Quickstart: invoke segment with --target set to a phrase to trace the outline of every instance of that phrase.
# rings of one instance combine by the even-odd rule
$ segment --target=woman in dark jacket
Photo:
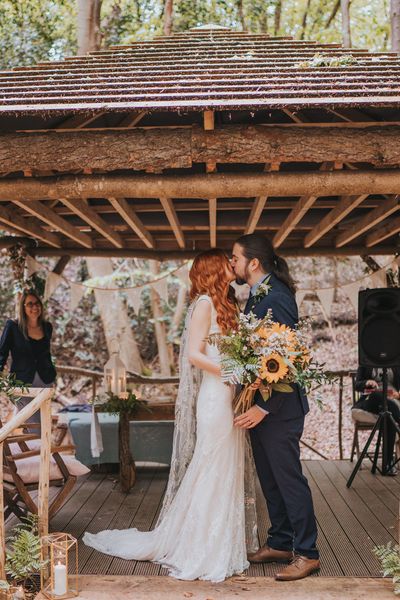
[[[377,368],[359,367],[357,373],[355,387],[357,391],[361,392],[360,400],[355,404],[354,408],[359,408],[378,415],[383,409],[382,376],[384,370]],[[387,396],[388,400],[388,408],[397,424],[400,426],[400,367],[387,368],[388,388]],[[396,438],[396,430],[393,424],[388,421],[388,464],[389,470],[387,474],[392,475],[397,475],[397,470],[392,467],[394,460],[394,449]]]
[[[0,370],[2,372],[11,353],[11,360],[10,373],[15,375],[16,379],[22,381],[30,387],[51,387],[55,381],[56,373],[50,354],[50,345],[52,333],[52,325],[44,319],[42,301],[34,291],[24,291],[19,302],[19,320],[8,319],[0,340]],[[17,409],[21,410],[33,398],[25,397],[17,400]],[[27,421],[31,422],[40,423],[40,412],[38,411]]]

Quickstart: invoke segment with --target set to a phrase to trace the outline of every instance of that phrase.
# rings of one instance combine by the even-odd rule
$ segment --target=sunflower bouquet
[[[256,381],[264,400],[268,401],[273,391],[293,392],[293,384],[298,384],[308,392],[315,384],[319,386],[330,377],[323,372],[322,366],[313,361],[307,343],[309,332],[307,325],[303,322],[294,329],[274,321],[271,309],[263,319],[258,319],[254,314],[240,315],[237,329],[225,335],[213,334],[209,336],[208,342],[217,346],[221,354],[222,379],[226,384],[239,384],[244,386],[234,400],[234,414],[243,414],[253,403],[256,389],[253,385]]]

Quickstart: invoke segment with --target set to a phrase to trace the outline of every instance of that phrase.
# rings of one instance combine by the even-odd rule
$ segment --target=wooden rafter
[[[118,213],[135,233],[143,242],[148,248],[155,248],[155,243],[153,237],[144,225],[132,207],[130,206],[125,198],[116,198],[110,197],[108,199],[110,203]]]
[[[38,239],[45,243],[57,248],[61,248],[61,238],[56,234],[47,231],[35,222],[35,220],[31,218],[24,218],[19,210],[15,208],[11,209],[7,207],[0,206],[0,221],[8,227],[9,227],[11,231],[17,230],[23,233]]]
[[[400,232],[400,216],[392,220],[388,223],[379,228],[368,236],[366,240],[366,246],[369,247],[374,246],[379,243],[388,238]]]
[[[179,222],[173,203],[171,198],[165,197],[160,197],[160,201],[163,207],[165,213],[170,224],[178,244],[181,249],[185,248],[185,241],[182,229]]]
[[[311,246],[347,216],[351,211],[362,203],[368,196],[368,194],[364,195],[346,196],[339,201],[337,206],[328,213],[317,226],[312,229],[306,236],[304,240],[304,246],[307,248]]]
[[[314,203],[318,197],[313,195],[302,195],[298,201],[296,206],[292,209],[290,213],[283,223],[273,239],[273,243],[275,247],[279,247],[305,215],[309,209]],[[326,171],[332,168],[334,164],[327,162],[323,162],[320,167],[319,171]]]
[[[393,196],[385,201],[376,208],[370,211],[363,218],[358,220],[354,225],[348,228],[335,239],[335,247],[341,247],[363,234],[395,212],[399,209],[399,196]]]
[[[61,201],[72,211],[112,243],[117,248],[123,248],[124,244],[122,239],[119,234],[112,229],[96,212],[85,200],[77,198],[72,199],[66,198],[60,198]]]
[[[129,128],[134,127],[142,120],[147,113],[147,111],[140,111],[140,112],[125,116],[118,125],[118,127],[125,127]]]
[[[67,220],[60,216],[48,206],[46,206],[39,201],[15,200],[13,203],[49,225],[86,248],[93,248],[93,240],[86,234],[79,231],[79,229],[70,224]]]
[[[212,197],[209,201],[209,216],[210,238],[210,244],[211,248],[215,248],[217,244],[217,199]]]
[[[260,196],[255,198],[246,226],[245,230],[245,234],[250,234],[254,232],[264,209],[268,196]],[[264,170],[265,172],[278,171],[281,163],[270,163],[265,165]]]
[[[215,126],[215,116],[214,111],[206,110],[208,111],[204,111],[203,116],[203,120],[204,130],[213,130]]]
[[[68,118],[57,126],[56,129],[80,129],[85,127],[93,122],[105,113],[103,112],[93,115],[76,115]]]

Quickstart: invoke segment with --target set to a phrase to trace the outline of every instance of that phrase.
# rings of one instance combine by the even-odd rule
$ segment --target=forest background
[[[342,44],[348,47],[367,48],[374,51],[400,50],[400,0],[258,0],[0,0],[0,68],[7,69],[42,61],[55,60],[112,45],[126,44],[213,23],[238,30]],[[325,315],[315,294],[308,294],[302,303],[301,314],[312,318],[315,357],[333,370],[357,368],[357,314],[341,286],[391,262],[391,257],[325,258],[289,259],[289,266],[300,288],[312,289],[331,286],[336,288],[331,315]],[[169,301],[164,303],[151,288],[144,288],[141,310],[137,316],[122,296],[114,308],[122,319],[127,350],[124,357],[129,370],[141,373],[170,375],[176,373],[180,334],[188,301],[187,289],[178,278],[169,280]],[[54,326],[53,352],[57,364],[98,369],[106,362],[115,320],[107,307],[102,307],[93,294],[86,295],[74,311],[70,312],[68,287],[62,283],[47,303],[47,313]],[[179,264],[170,262],[161,266],[153,261],[133,259],[85,259],[73,258],[62,273],[70,280],[81,282],[91,278],[101,285],[141,285],[158,277]],[[338,385],[321,390],[325,409],[321,412],[314,403],[306,425],[304,440],[328,458],[337,458]],[[0,257],[0,329],[15,312],[16,284],[9,255],[5,252]],[[86,378],[63,375],[58,381],[56,398],[60,405],[87,401],[90,395],[90,382]],[[348,456],[352,436],[350,379],[346,379],[344,391],[344,447]],[[176,387],[170,386],[163,390],[156,386],[147,385],[140,391],[145,398],[167,399],[175,394]],[[44,269],[52,270],[57,260],[41,259]],[[318,458],[314,452],[303,448],[303,457]],[[44,290],[44,278],[37,283]]]

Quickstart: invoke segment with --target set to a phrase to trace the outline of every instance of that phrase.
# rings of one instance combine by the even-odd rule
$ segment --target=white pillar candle
[[[54,595],[59,596],[66,594],[67,590],[67,573],[66,566],[60,563],[59,563],[54,566],[54,586],[53,591]]]

